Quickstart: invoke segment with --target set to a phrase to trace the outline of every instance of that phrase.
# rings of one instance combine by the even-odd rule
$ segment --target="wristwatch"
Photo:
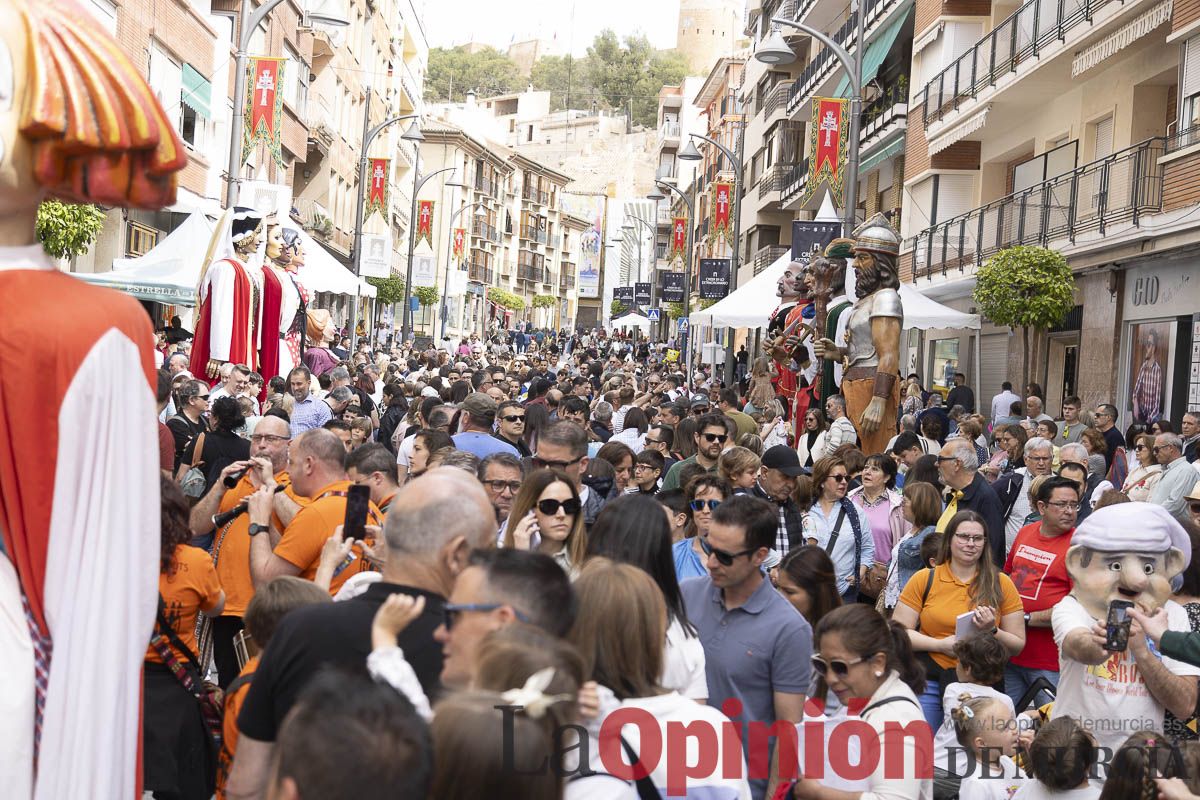
[[[258,535],[258,534],[269,530],[269,526],[256,523],[251,523],[248,528],[248,532],[251,537]]]

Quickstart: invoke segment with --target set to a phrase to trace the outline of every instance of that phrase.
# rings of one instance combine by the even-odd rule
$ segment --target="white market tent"
[[[647,317],[639,313],[631,312],[619,317],[612,318],[610,322],[612,327],[638,328],[648,335],[651,323]]]
[[[197,284],[215,224],[205,214],[197,212],[192,214],[148,253],[136,258],[115,259],[110,273],[72,273],[90,283],[124,292],[140,299],[181,306],[195,306]],[[375,297],[377,289],[361,279],[357,279],[324,248],[304,231],[300,231],[306,257],[299,279],[309,291]]]

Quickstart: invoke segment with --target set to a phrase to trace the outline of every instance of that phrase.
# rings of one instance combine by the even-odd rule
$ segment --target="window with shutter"
[[[1187,40],[1183,45],[1183,68],[1179,94],[1181,98],[1179,128],[1181,133],[1200,127],[1200,36]],[[1195,134],[1190,134],[1185,143],[1191,143],[1195,138]]]
[[[1094,160],[1099,160],[1105,158],[1113,153],[1113,118],[1109,116],[1095,123],[1095,153]]]

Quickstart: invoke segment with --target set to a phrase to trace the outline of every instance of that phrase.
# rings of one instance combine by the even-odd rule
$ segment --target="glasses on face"
[[[710,443],[726,443],[728,436],[725,434],[718,434],[704,433],[702,435],[706,442]]]
[[[560,508],[568,515],[572,516],[578,513],[581,508],[581,501],[576,498],[571,498],[561,501],[554,499],[546,499],[538,501],[536,505],[539,512],[545,515],[550,516],[556,515]]]
[[[838,659],[834,659],[826,660],[817,655],[812,655],[811,660],[813,668],[821,677],[825,677],[829,671],[833,672],[836,677],[843,678],[847,675],[851,666],[861,663],[866,660],[863,656],[849,661],[845,661]]]
[[[1081,506],[1079,502],[1065,501],[1049,501],[1045,504],[1060,510],[1071,511],[1078,511]]]
[[[698,416],[706,414],[709,412],[709,408],[706,405],[701,407],[695,407],[691,409],[691,414]]]
[[[564,461],[548,460],[534,454],[531,460],[535,468],[548,468],[561,470],[580,462],[584,456],[578,457],[569,461]]]
[[[202,395],[197,395],[195,399],[202,400],[200,401],[208,402],[209,398],[209,394],[206,394]]]
[[[957,460],[957,457],[947,456],[937,456],[937,463],[949,462],[953,462]]]
[[[663,441],[659,439],[654,439],[647,437],[643,440],[646,445],[659,444],[663,443]]]
[[[706,538],[700,536],[700,542],[702,549],[707,556],[714,556],[721,565],[730,567],[736,558],[754,553],[755,549],[749,549],[733,553],[729,553],[712,547]],[[715,501],[707,501],[711,503]]]
[[[1200,515],[1200,502],[1192,502],[1188,504],[1189,512],[1194,515]]]
[[[463,612],[489,612],[502,608],[503,604],[495,603],[475,604],[446,604],[443,608],[443,623],[447,631],[452,629]],[[523,622],[528,622],[527,616],[516,609],[512,610],[517,619]]]
[[[496,480],[486,480],[482,482],[497,494],[501,494],[507,489],[510,493],[514,494],[518,492],[521,486],[521,481],[507,481],[498,479]]]
[[[986,536],[982,535],[972,535],[959,533],[955,533],[954,538],[961,543],[967,545],[982,545],[986,540]]]
[[[633,468],[635,472],[643,472],[656,471],[652,465],[646,464],[636,464]]]
[[[708,500],[694,500],[689,503],[690,507],[693,511],[702,511],[706,506],[710,512],[715,510],[721,505],[722,500],[710,499]]]
[[[829,476],[828,480],[833,480],[839,483],[848,482],[849,478],[847,474],[835,474]]]
[[[525,419],[525,415],[507,415],[500,418],[503,420],[510,423],[523,423]]]
[[[264,434],[255,434],[250,437],[250,441],[252,444],[275,443],[290,441],[290,437]]]
[[[1141,451],[1146,449],[1146,445],[1142,444],[1138,444],[1136,445],[1135,446],[1135,451]]]

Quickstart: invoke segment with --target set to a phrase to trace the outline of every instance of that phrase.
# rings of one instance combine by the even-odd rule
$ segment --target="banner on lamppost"
[[[359,263],[360,275],[365,277],[388,278],[391,273],[391,234],[364,234],[362,236],[363,256]]]
[[[731,216],[733,184],[726,182],[714,182],[712,192],[712,206],[713,210],[712,221],[712,231],[714,235],[732,242],[732,221]]]
[[[661,276],[661,292],[660,297],[663,302],[683,302],[685,293],[685,273],[681,272],[664,272]]]
[[[715,258],[713,259],[699,259],[699,295],[701,299],[722,299],[728,294],[730,282],[730,258]]]
[[[461,259],[464,255],[466,247],[466,232],[465,228],[455,228],[453,234],[453,243],[452,247],[454,257]]]
[[[687,228],[688,221],[686,217],[677,217],[673,219],[672,228],[672,239],[669,260],[682,259],[686,257],[686,250]]]
[[[823,182],[827,185],[840,205],[843,193],[844,169],[848,159],[849,100],[839,98],[813,97],[812,102],[812,118],[810,128],[810,146],[809,175],[801,202],[806,204]]]
[[[631,308],[634,303],[634,286],[620,286],[613,289],[613,299],[617,301],[626,308]]]
[[[416,244],[420,243],[422,239],[426,240],[432,246],[432,224],[434,207],[435,201],[429,200],[418,200],[418,215],[416,235]]]
[[[412,284],[414,288],[421,287],[432,287],[436,285],[437,274],[435,258],[430,255],[414,255],[413,259]]]
[[[830,242],[840,234],[842,224],[837,222],[803,221],[797,220],[792,222],[792,243],[790,256],[793,261],[797,261],[807,266],[814,252],[823,253]]]
[[[640,306],[648,305],[651,301],[652,295],[652,284],[649,282],[635,282],[634,289],[634,299],[636,304]]]
[[[282,83],[286,59],[254,56],[248,59],[247,74],[247,92],[244,101],[244,119],[242,157],[240,163],[244,164],[249,158],[252,148],[260,141],[265,143],[270,154],[280,168],[285,167],[281,147],[282,121]]]
[[[373,158],[368,160],[368,175],[370,181],[364,211],[364,219],[369,219],[373,213],[378,212],[386,219],[389,191],[390,159],[382,158]]]

